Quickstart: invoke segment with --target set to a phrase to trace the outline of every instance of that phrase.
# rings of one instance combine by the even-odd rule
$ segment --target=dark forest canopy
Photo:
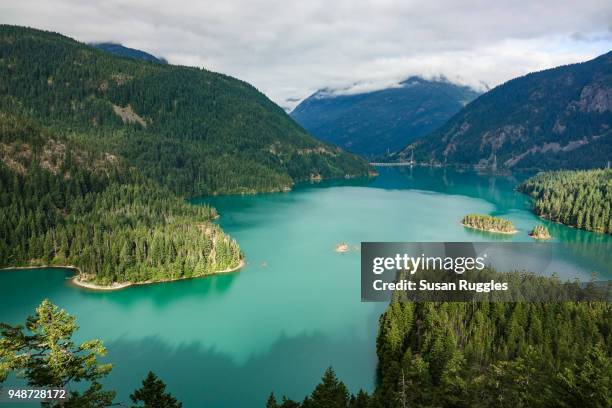
[[[554,406],[608,406],[612,396],[610,392],[612,363],[611,356],[610,328],[612,324],[612,309],[609,303],[459,303],[399,303],[392,303],[386,313],[381,317],[377,347],[379,359],[379,385],[376,391],[378,401],[407,400],[409,406],[502,406],[525,407]],[[392,403],[386,406],[402,406]]]
[[[578,228],[596,232],[612,233],[612,218],[610,210],[612,203],[612,169],[600,169],[585,171],[561,171],[541,173],[525,181],[518,187],[519,191],[526,193],[534,199],[533,206],[534,212],[544,218]]]
[[[59,134],[124,158],[144,175],[161,183],[180,195],[193,196],[215,193],[247,193],[288,189],[296,181],[317,177],[328,178],[367,175],[371,168],[364,160],[342,151],[338,148],[315,140],[290,118],[285,112],[252,86],[242,81],[202,69],[118,57],[58,34],[21,27],[2,25],[0,29],[0,110],[29,116]]]

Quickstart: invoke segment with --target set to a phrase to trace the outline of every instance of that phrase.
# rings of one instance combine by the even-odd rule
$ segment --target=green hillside
[[[319,176],[325,178],[366,175],[370,169],[365,161],[312,138],[280,108],[249,84],[224,75],[197,68],[168,65],[115,56],[58,34],[26,28],[2,25],[0,29],[0,110],[30,117],[69,139],[121,156],[147,176],[160,182],[177,193],[191,196],[215,193],[233,193],[284,190],[297,181]]]
[[[416,161],[438,164],[451,164],[512,169],[578,169],[603,167],[612,156],[612,75],[612,51],[599,57],[583,63],[568,65],[533,73],[511,80],[482,95],[469,104],[436,131],[409,145],[393,158],[400,159],[409,158],[413,148]]]

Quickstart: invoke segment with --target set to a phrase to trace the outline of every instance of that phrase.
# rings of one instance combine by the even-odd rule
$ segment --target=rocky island
[[[344,253],[349,251],[350,250],[349,246],[346,242],[342,242],[342,243],[337,244],[335,248],[335,251],[339,253]]]
[[[532,238],[540,240],[548,240],[552,238],[547,228],[543,225],[538,225],[533,228],[533,229],[529,234]]]

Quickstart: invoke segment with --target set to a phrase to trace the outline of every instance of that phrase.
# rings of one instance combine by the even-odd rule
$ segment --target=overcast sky
[[[286,109],[320,88],[363,90],[390,86],[411,75],[430,77],[443,75],[452,81],[482,88],[484,83],[491,87],[527,72],[589,59],[612,49],[612,0],[544,0],[485,1],[473,0],[418,1],[400,0],[311,0],[293,1],[267,0],[171,1],[149,0],[118,1],[46,0],[1,0],[0,5],[0,22],[57,31],[84,42],[114,41],[166,58],[170,63],[197,66],[228,74],[250,82]]]

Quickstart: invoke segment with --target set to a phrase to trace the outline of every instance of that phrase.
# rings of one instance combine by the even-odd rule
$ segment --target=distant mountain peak
[[[444,83],[451,84],[452,83],[446,76],[442,75],[436,76],[426,80],[423,76],[417,75],[412,75],[398,83],[404,86],[417,85],[421,85],[433,82]]]
[[[421,86],[433,83],[452,85],[469,89],[477,92],[479,91],[469,86],[463,85],[457,81],[452,81],[445,76],[441,74],[430,78],[419,75],[411,75],[402,80],[397,81],[355,82],[349,85],[338,87],[326,87],[319,89],[308,97],[319,99],[353,95],[358,95],[384,91],[390,89],[405,88],[413,86]],[[481,88],[485,90],[489,89],[488,85],[481,81]]]
[[[124,46],[122,44],[111,42],[103,42],[99,43],[93,43],[89,45],[99,49],[110,53],[117,56],[138,59],[155,62],[165,64],[168,62],[164,58],[160,58],[153,55],[144,51]]]

